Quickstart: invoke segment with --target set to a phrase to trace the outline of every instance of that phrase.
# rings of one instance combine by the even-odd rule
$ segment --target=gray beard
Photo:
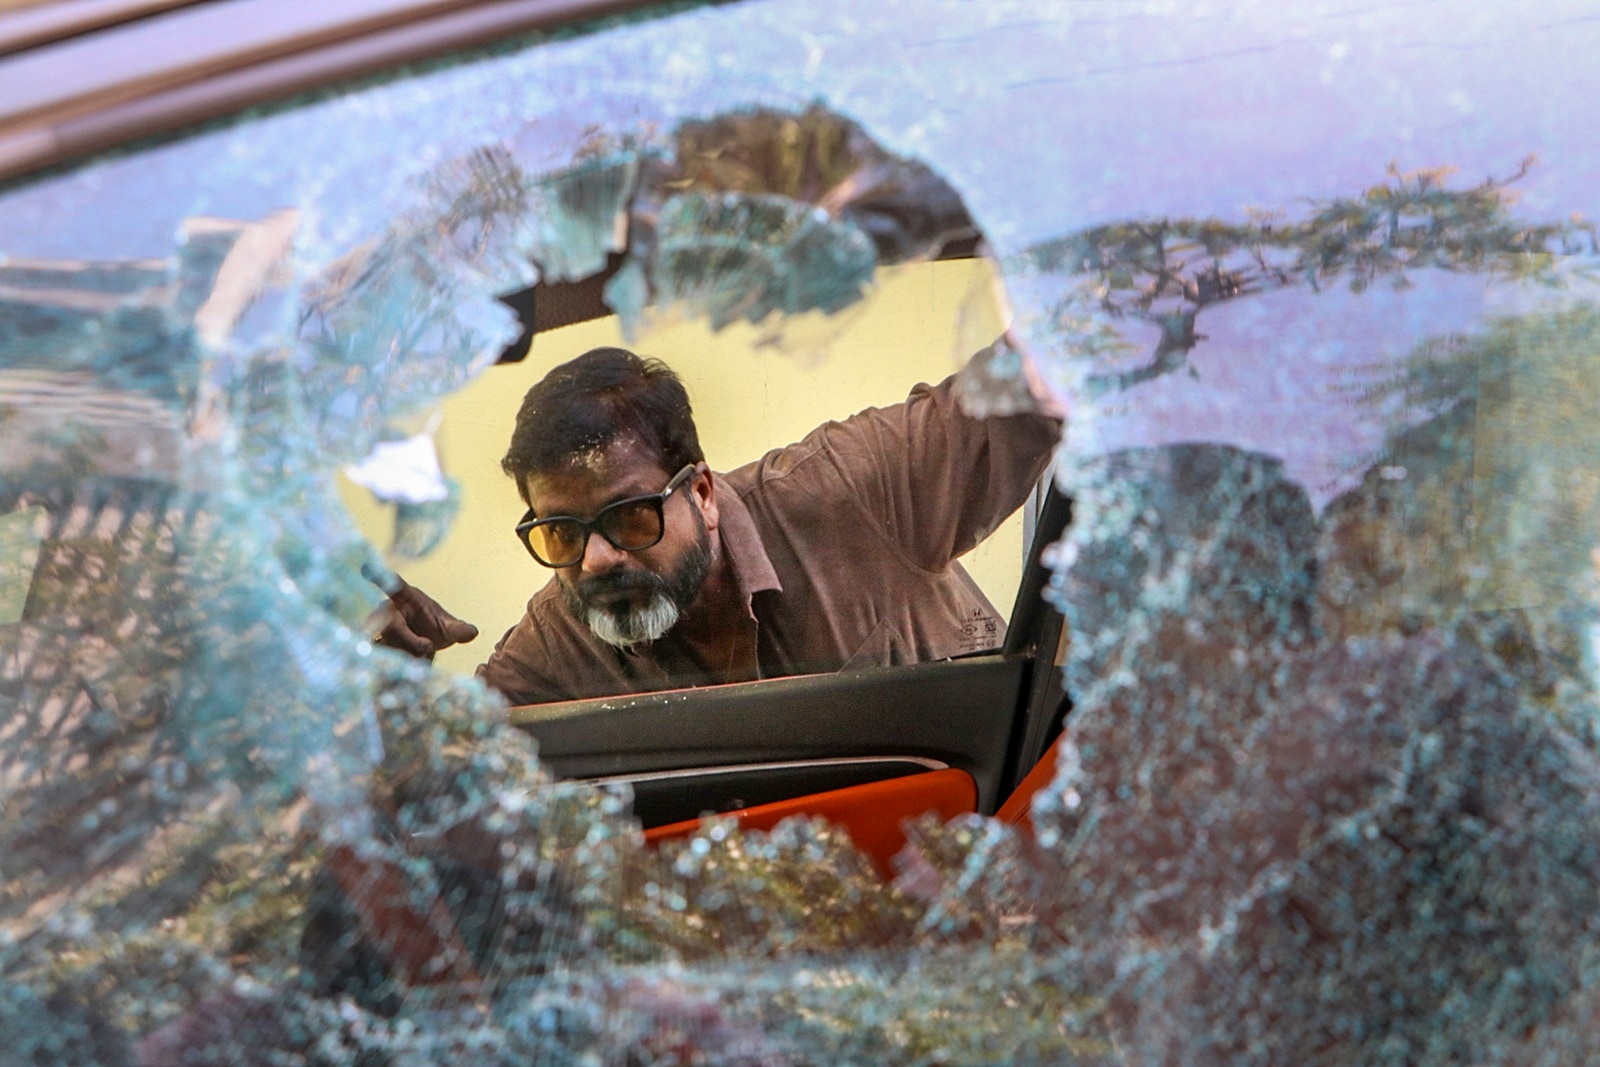
[[[646,605],[617,614],[599,607],[584,608],[584,618],[591,631],[603,642],[624,650],[637,644],[653,642],[663,636],[675,626],[681,615],[678,605],[662,591],[656,591]]]
[[[703,519],[697,508],[694,512],[699,531],[696,544],[673,571],[661,576],[650,572],[598,576],[581,583],[576,589],[562,582],[560,588],[572,613],[582,619],[601,641],[623,650],[660,639],[674,627],[698,594],[711,565],[710,539]],[[607,594],[622,589],[648,589],[650,596],[643,606],[618,611],[596,602]]]

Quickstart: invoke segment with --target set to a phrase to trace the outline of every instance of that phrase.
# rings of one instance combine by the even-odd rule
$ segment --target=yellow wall
[[[482,630],[477,642],[439,654],[439,665],[467,673],[480,663],[550,575],[528,557],[511,530],[523,511],[513,483],[498,469],[522,395],[546,370],[595,346],[620,345],[666,360],[687,383],[706,457],[715,470],[730,469],[799,438],[824,421],[901,400],[918,381],[938,381],[1001,330],[990,269],[984,261],[966,260],[882,269],[868,298],[835,316],[807,315],[791,321],[781,331],[738,325],[713,334],[703,320],[659,323],[629,344],[614,317],[539,335],[526,361],[492,368],[445,404],[436,439],[445,469],[463,484],[462,510],[447,540],[423,561],[390,560],[409,581]],[[996,606],[1008,613],[1021,570],[1021,521],[1015,516],[964,561]],[[392,511],[343,480],[340,492],[363,532],[382,549],[392,541]]]

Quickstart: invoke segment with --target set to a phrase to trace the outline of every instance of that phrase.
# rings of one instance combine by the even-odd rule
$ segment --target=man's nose
[[[586,574],[601,574],[615,570],[625,564],[627,554],[614,546],[605,538],[597,533],[591,533],[587,542],[581,569]]]

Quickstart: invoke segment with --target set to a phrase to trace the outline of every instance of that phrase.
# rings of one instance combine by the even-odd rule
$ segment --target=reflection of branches
[[[1557,256],[1600,252],[1595,226],[1579,220],[1532,224],[1511,217],[1512,185],[1527,174],[1534,161],[1529,156],[1507,178],[1491,178],[1467,189],[1447,189],[1447,167],[1403,173],[1391,164],[1387,180],[1357,196],[1312,203],[1307,218],[1287,224],[1276,213],[1251,213],[1243,224],[1210,218],[1120,222],[1092,228],[1046,245],[1033,254],[1041,268],[1082,274],[1101,312],[1115,319],[1133,318],[1156,326],[1161,332],[1148,364],[1101,382],[1122,389],[1186,367],[1189,352],[1205,337],[1196,331],[1196,318],[1207,307],[1246,296],[1304,285],[1317,292],[1339,279],[1359,293],[1380,278],[1389,278],[1397,289],[1410,286],[1410,272],[1426,269],[1498,274],[1522,280],[1553,281]]]

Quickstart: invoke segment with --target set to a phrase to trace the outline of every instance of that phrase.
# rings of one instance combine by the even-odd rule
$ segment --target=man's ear
[[[701,462],[696,465],[696,471],[691,480],[690,491],[704,518],[708,532],[716,531],[719,524],[719,514],[714,482],[708,464]]]

